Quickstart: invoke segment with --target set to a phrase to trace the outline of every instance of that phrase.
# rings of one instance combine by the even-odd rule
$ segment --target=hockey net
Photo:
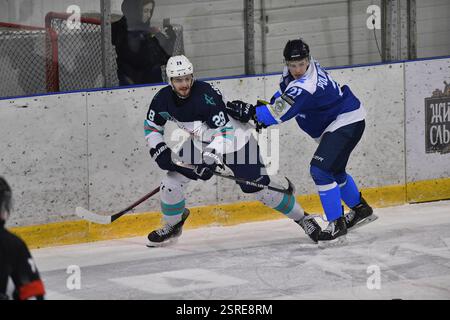
[[[0,97],[17,96],[41,93],[47,91],[46,82],[47,84],[47,66],[46,59],[47,55],[46,40],[47,33],[45,28],[40,28],[16,24],[6,23],[0,23]]]
[[[103,86],[101,21],[98,14],[94,13],[82,16],[78,27],[73,29],[67,21],[70,14],[49,12],[46,16],[44,28],[5,23],[0,23],[0,67],[2,71],[0,77],[0,97],[27,95],[49,92],[66,91],[94,88],[98,88]],[[173,54],[184,54],[183,33],[182,25],[173,25],[176,36]],[[112,47],[111,74],[112,86],[119,86],[116,71],[116,52]],[[116,16],[112,19],[121,18]]]
[[[45,19],[46,29],[53,33],[56,40],[52,46],[52,51],[57,61],[58,70],[52,72],[52,78],[48,77],[48,79],[51,83],[52,91],[66,91],[102,87],[103,83],[102,65],[101,28],[101,22],[98,18],[82,16],[78,27],[74,28],[66,21],[70,15],[65,13],[48,12]],[[116,70],[115,59],[115,53],[113,50],[114,58],[110,60],[114,63],[111,70]],[[117,78],[113,79],[113,86],[118,84]]]

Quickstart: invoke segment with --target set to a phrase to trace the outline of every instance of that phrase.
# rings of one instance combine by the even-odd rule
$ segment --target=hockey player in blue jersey
[[[189,215],[189,210],[185,208],[184,188],[190,180],[209,180],[217,167],[227,166],[236,177],[266,185],[270,184],[270,177],[264,174],[264,165],[260,157],[256,141],[252,140],[251,127],[227,116],[226,105],[233,105],[218,90],[205,82],[195,80],[193,74],[193,65],[184,55],[170,57],[166,68],[167,78],[170,85],[163,88],[157,93],[150,104],[145,122],[145,135],[151,156],[162,170],[167,172],[161,183],[160,192],[161,207],[165,224],[162,228],[153,231],[147,236],[150,242],[149,246],[157,246],[172,242],[181,235],[183,225]],[[321,230],[319,225],[312,217],[307,215],[296,201],[294,196],[270,190],[239,184],[242,192],[253,194],[255,198],[264,204],[281,212],[301,226],[309,237],[316,243]],[[164,127],[167,121],[173,121],[180,128],[187,132],[191,137],[179,154],[183,161],[196,165],[193,169],[177,165],[171,150],[164,141]]]
[[[353,179],[346,171],[347,162],[351,153],[359,141],[364,131],[365,125],[365,110],[357,98],[346,85],[340,87],[310,54],[309,47],[302,39],[287,41],[283,54],[286,63],[280,82],[280,88],[273,96],[268,104],[254,106],[243,102],[235,103],[235,109],[229,109],[229,114],[233,117],[244,122],[254,119],[259,126],[265,127],[282,123],[295,117],[299,127],[319,143],[310,163],[310,173],[317,187],[321,202],[329,224],[326,229],[319,234],[318,241],[327,244],[339,242],[345,238],[347,230],[371,217],[373,211],[361,195]],[[352,209],[345,216],[341,204],[341,199]]]

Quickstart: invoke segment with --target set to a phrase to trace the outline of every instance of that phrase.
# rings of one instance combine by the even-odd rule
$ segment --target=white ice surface
[[[244,224],[231,227],[211,227],[185,231],[176,245],[163,248],[146,248],[146,237],[133,238],[41,249],[32,251],[47,290],[47,299],[216,299],[221,300],[244,299],[450,299],[450,200],[430,203],[375,209],[379,219],[348,234],[348,244],[341,247],[320,249],[308,239],[298,225],[288,219]],[[71,265],[79,266],[81,271],[81,288],[70,290],[66,285],[73,280],[66,270]],[[369,268],[379,268],[379,282],[375,282],[377,273],[367,272]],[[368,284],[380,284],[369,290]]]

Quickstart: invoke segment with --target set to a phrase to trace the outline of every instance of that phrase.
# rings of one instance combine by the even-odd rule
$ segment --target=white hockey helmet
[[[176,77],[192,74],[193,74],[193,66],[189,59],[183,55],[178,55],[170,58],[169,59],[166,65],[166,71],[167,79],[170,81],[171,78]]]

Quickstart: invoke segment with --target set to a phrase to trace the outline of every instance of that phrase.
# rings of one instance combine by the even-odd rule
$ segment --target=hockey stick
[[[157,188],[145,195],[141,198],[126,208],[112,215],[100,215],[92,212],[82,207],[76,207],[75,213],[81,218],[88,221],[100,224],[109,224],[113,222],[136,207],[137,206],[154,195],[160,191],[160,187]],[[243,179],[229,175],[227,175],[214,171],[213,174],[217,176],[235,181],[241,184],[245,184],[251,186],[263,189],[267,189],[291,195],[294,193],[294,186],[286,176],[285,178],[288,182],[288,189],[281,188],[260,184],[256,182]],[[183,167],[194,170],[194,166],[178,162],[177,165]]]
[[[92,212],[84,208],[80,207],[76,207],[75,213],[81,218],[88,221],[100,224],[109,224],[113,222],[136,207],[137,206],[154,195],[160,191],[160,187],[156,188],[126,208],[112,215],[100,215]],[[213,174],[217,176],[235,181],[239,183],[263,189],[267,189],[279,192],[290,195],[294,193],[295,187],[287,177],[284,178],[288,181],[288,189],[281,188],[260,184],[256,182],[243,179],[229,175],[227,175],[214,171]],[[178,166],[194,170],[195,166],[187,164],[180,162],[176,162]]]
[[[268,185],[261,184],[253,181],[249,181],[241,178],[230,175],[223,174],[219,172],[215,171],[213,171],[213,175],[227,179],[232,180],[240,184],[244,184],[250,186],[252,186],[258,188],[271,190],[286,194],[291,195],[294,193],[295,189],[294,185],[292,184],[290,180],[286,177],[285,178],[288,182],[288,187],[287,189],[283,188],[279,188]],[[187,168],[193,170],[195,170],[195,166],[193,165],[188,164],[180,162],[176,162],[175,164],[181,167]]]
[[[92,212],[82,207],[76,207],[75,213],[84,220],[86,220],[100,224],[109,224],[113,222],[119,218],[123,215],[130,211],[143,202],[151,197],[155,194],[159,192],[160,188],[159,186],[123,210],[112,215],[100,215]],[[263,189],[266,189],[275,191],[290,195],[292,195],[295,191],[295,187],[287,177],[284,178],[288,181],[288,187],[287,189],[270,186],[257,183],[258,182],[251,181],[214,171],[213,174],[217,176],[235,181],[238,183],[247,185]],[[181,167],[187,168],[195,171],[196,166],[184,163],[178,160],[174,163]],[[188,139],[184,139],[174,147],[174,150],[178,150]]]
[[[99,215],[81,207],[77,207],[75,211],[76,214],[83,219],[100,224],[109,224],[113,222],[119,218],[123,215],[130,211],[140,204],[154,195],[159,192],[160,188],[159,186],[126,208],[119,212],[112,215]]]
[[[112,215],[100,215],[92,212],[82,207],[76,207],[75,212],[79,217],[85,220],[100,224],[109,224],[121,217],[123,215],[130,211],[140,204],[154,195],[160,191],[160,187],[159,186],[123,210]],[[186,138],[174,146],[173,150],[178,151],[182,146],[188,139]]]

